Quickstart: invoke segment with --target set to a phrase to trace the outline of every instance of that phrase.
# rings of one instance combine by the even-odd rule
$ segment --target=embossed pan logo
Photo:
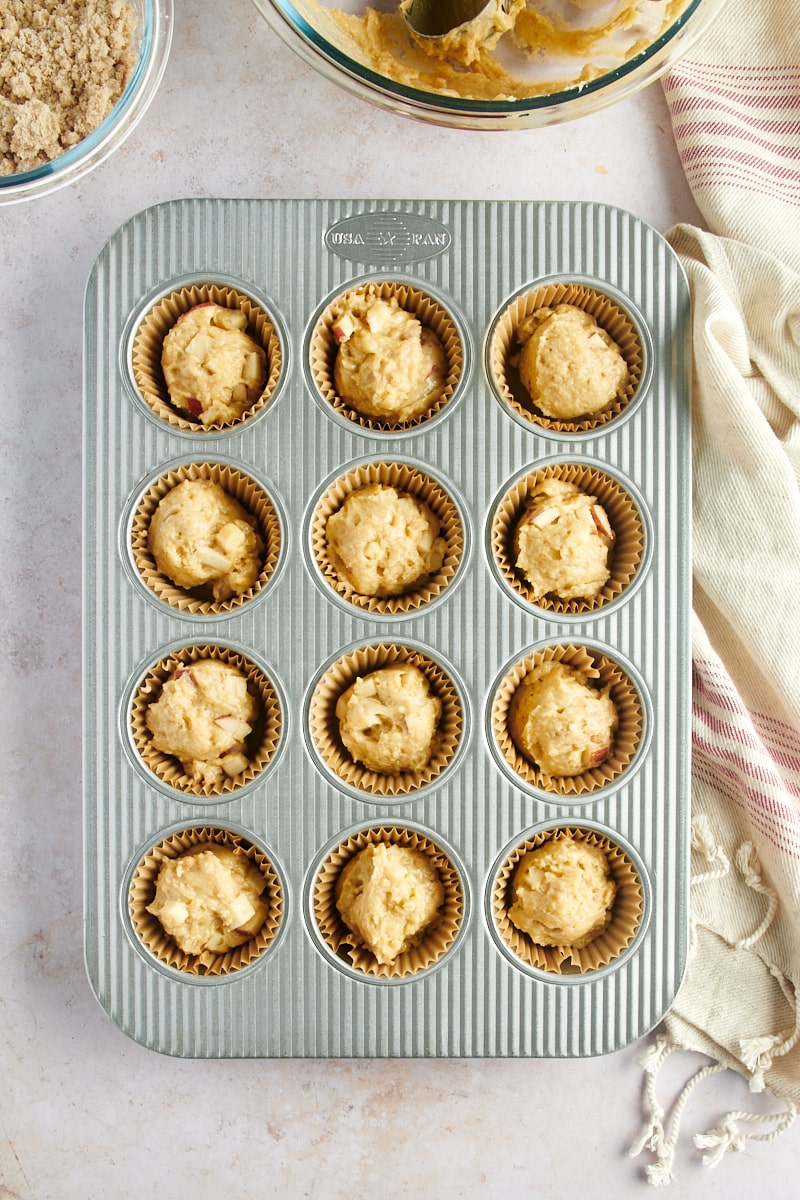
[[[380,265],[419,261],[433,257],[447,250],[452,240],[449,230],[438,222],[421,214],[389,212],[371,212],[356,214],[343,219],[327,229],[324,235],[325,245],[329,250],[343,258],[361,263]]]

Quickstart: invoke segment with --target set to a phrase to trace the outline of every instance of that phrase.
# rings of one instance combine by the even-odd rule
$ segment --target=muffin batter
[[[608,925],[616,893],[616,886],[611,876],[607,856],[597,845],[567,837],[553,838],[523,856],[514,873],[512,884],[513,902],[508,912],[509,920],[541,946],[565,946],[576,950],[585,947]]]
[[[543,481],[533,494],[515,532],[516,566],[530,585],[532,597],[537,600],[551,594],[565,600],[595,597],[609,578],[608,559],[614,540],[614,534],[605,511],[594,496],[565,481],[551,478]]]
[[[376,670],[355,680],[337,701],[336,710],[342,742],[355,761],[378,773],[389,774],[423,769],[430,759],[441,711],[441,701],[431,694],[427,680],[422,671],[412,664],[404,663]]]
[[[565,777],[578,775],[603,762],[608,757],[618,722],[617,711],[607,689],[597,689],[584,673],[561,662],[551,660],[534,667],[516,690],[511,707],[511,726],[514,740],[524,755],[544,772],[552,776]]]
[[[537,310],[521,324],[517,336],[522,345],[518,366],[521,380],[537,408],[547,417],[566,420],[597,413],[623,395],[628,377],[627,364],[619,348],[607,332],[600,327],[591,315],[572,305],[560,304],[553,309],[545,308]]]
[[[234,777],[247,768],[249,761],[246,742],[252,731],[258,710],[257,702],[248,690],[246,678],[236,667],[216,659],[202,659],[185,666],[179,666],[165,682],[158,698],[148,707],[146,721],[155,748],[180,760],[187,776],[206,785],[217,786],[227,777]]]
[[[447,361],[439,339],[433,331],[423,326],[413,314],[401,308],[393,295],[385,299],[368,294],[347,297],[334,319],[332,330],[338,349],[334,366],[334,382],[340,398],[361,414],[394,424],[405,422],[429,409],[445,390]]]
[[[255,528],[255,519],[217,483],[209,479],[188,479],[179,483],[162,498],[153,514],[148,537],[148,544],[159,571],[180,588],[190,589],[207,587],[216,603],[236,595],[240,595],[255,584],[260,572],[263,543]]]
[[[369,845],[346,864],[337,883],[336,905],[347,927],[374,956],[379,964],[388,964],[414,945],[438,917],[444,898],[444,888],[434,865],[425,853],[393,844],[376,843]]]
[[[176,858],[163,860],[158,876],[155,897],[147,909],[160,923],[165,931],[186,954],[195,955],[206,953],[221,954],[252,939],[263,925],[269,910],[263,895],[267,883],[258,868],[245,856],[228,847],[212,844],[188,851]]]
[[[311,0],[306,0],[310,21],[338,47],[379,74],[404,85],[446,95],[485,100],[514,100],[551,93],[567,87],[586,84],[609,70],[617,68],[657,39],[686,8],[689,0],[510,0],[495,6],[486,17],[443,38],[415,39],[402,16],[413,0],[402,0],[396,12],[382,12],[366,4],[360,16]]]
[[[171,403],[205,425],[234,422],[259,398],[266,379],[266,353],[247,333],[247,319],[244,311],[206,302],[182,314],[163,340],[162,367]]]
[[[428,506],[406,493],[384,484],[372,484],[361,488],[349,495],[339,510],[331,515],[326,526],[329,555],[341,580],[363,595],[381,597],[399,595],[417,586],[440,569],[447,550],[446,540],[438,536],[441,524]]]

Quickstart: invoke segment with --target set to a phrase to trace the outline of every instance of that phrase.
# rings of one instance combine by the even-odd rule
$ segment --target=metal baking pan
[[[609,1053],[643,1036],[668,1010],[683,975],[687,950],[690,709],[690,300],[681,265],[663,237],[633,215],[598,203],[186,199],[158,205],[131,218],[107,241],[91,272],[85,295],[83,556],[85,954],[90,984],[107,1015],[131,1038],[159,1052],[189,1057],[410,1056],[580,1057]],[[356,464],[392,461],[431,475],[450,494],[461,516],[463,539],[458,572],[436,601],[399,616],[351,607],[332,592],[316,572],[310,530],[314,505],[327,481]],[[625,483],[640,509],[646,547],[634,584],[613,602],[579,614],[529,606],[505,586],[493,557],[492,513],[511,482],[544,465],[566,462],[596,468]],[[311,695],[323,668],[348,650],[398,644],[433,658],[449,674],[461,706],[460,746],[452,764],[427,785],[400,795],[362,792],[321,761],[309,730]],[[554,795],[517,776],[497,748],[491,713],[498,682],[509,666],[539,648],[562,643],[608,654],[627,666],[642,701],[643,731],[636,756],[618,778],[587,793]],[[497,389],[490,348],[500,315],[513,297],[555,279],[605,291],[630,313],[645,352],[637,395],[617,418],[579,433],[533,423]],[[274,685],[281,716],[279,746],[267,770],[219,797],[187,795],[139,761],[130,732],[132,695],[146,670],[172,652],[196,645],[223,647],[260,663]],[[219,614],[170,608],[144,585],[131,553],[132,513],[150,481],[197,461],[242,474],[270,495],[281,531],[280,550],[269,585],[251,602]],[[389,280],[423,292],[448,313],[462,349],[457,384],[435,419],[395,433],[357,425],[329,406],[309,365],[315,324],[329,299],[353,285]],[[343,838],[374,827],[403,827],[444,849],[461,883],[461,915],[456,938],[434,965],[399,979],[364,975],[326,945],[313,910],[314,877],[327,851]],[[153,955],[138,937],[128,908],[132,877],[143,855],[172,832],[221,827],[251,843],[269,859],[282,897],[275,938],[253,962],[227,974],[188,974]],[[581,827],[618,841],[641,878],[642,917],[624,953],[588,973],[549,973],[519,960],[499,936],[492,898],[499,864],[525,837],[556,825]],[[166,422],[144,402],[131,362],[136,329],[159,298],[191,282],[218,283],[250,297],[268,312],[282,351],[275,392],[262,411],[237,426],[204,432]]]

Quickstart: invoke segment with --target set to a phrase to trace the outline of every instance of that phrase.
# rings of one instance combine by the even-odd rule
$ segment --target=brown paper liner
[[[315,687],[309,707],[309,728],[317,753],[327,768],[349,786],[372,795],[393,798],[404,796],[428,785],[443,773],[456,755],[464,727],[464,714],[458,693],[452,681],[439,665],[420,651],[399,645],[381,643],[355,650],[338,660],[327,669]],[[339,697],[360,676],[397,663],[411,663],[424,673],[431,691],[441,702],[442,710],[429,761],[423,769],[395,774],[382,774],[368,769],[353,760],[341,741],[335,709]]]
[[[277,512],[271,499],[253,479],[233,467],[217,463],[196,462],[185,466],[175,468],[157,479],[142,496],[133,518],[131,534],[131,547],[134,562],[144,583],[159,599],[183,613],[213,616],[239,607],[255,597],[270,580],[278,564],[281,546],[281,528]],[[265,548],[261,570],[256,583],[240,595],[218,602],[207,599],[201,589],[188,590],[179,587],[159,572],[148,544],[149,524],[158,503],[170,490],[186,479],[208,479],[217,483],[240,503],[245,510],[256,519],[256,526]]]
[[[313,913],[323,940],[335,955],[357,970],[374,977],[396,978],[410,976],[433,965],[447,952],[457,936],[464,914],[464,894],[459,874],[447,855],[434,841],[414,830],[392,826],[384,826],[361,831],[342,842],[329,854],[321,865],[312,892]],[[444,889],[445,896],[439,919],[424,931],[419,942],[398,956],[392,963],[380,964],[372,953],[360,943],[344,922],[336,906],[336,886],[341,871],[347,862],[369,845],[381,842],[398,845],[425,853],[435,866]]]
[[[338,478],[323,494],[314,512],[311,527],[311,545],[315,560],[324,580],[335,593],[354,606],[376,614],[391,616],[410,612],[428,603],[439,595],[453,581],[464,551],[464,530],[458,510],[453,500],[437,482],[413,466],[395,462],[376,462],[354,468]],[[370,484],[388,485],[426,504],[441,523],[439,535],[447,541],[447,551],[441,567],[435,575],[427,576],[417,588],[395,596],[382,598],[357,593],[348,582],[340,578],[329,555],[326,528],[329,517],[339,509],[351,493]]]
[[[284,899],[280,880],[272,865],[264,854],[244,838],[225,829],[208,826],[177,832],[151,848],[136,867],[129,889],[128,906],[133,928],[146,950],[163,963],[190,975],[228,975],[252,963],[266,951],[277,935],[284,909]],[[268,900],[268,914],[263,927],[253,939],[222,954],[204,953],[200,955],[187,955],[164,930],[157,918],[147,911],[155,896],[156,883],[161,864],[165,859],[178,857],[186,851],[212,843],[238,850],[259,868],[265,879],[265,890]]]
[[[283,720],[277,693],[264,672],[247,658],[227,648],[214,645],[193,645],[170,654],[150,669],[138,686],[131,705],[130,724],[132,740],[142,761],[162,782],[190,796],[204,797],[225,795],[235,791],[249,783],[265,770],[275,754],[280,739]],[[216,786],[187,776],[180,760],[155,748],[147,722],[148,706],[158,699],[164,683],[179,666],[187,666],[202,659],[216,659],[237,669],[245,675],[250,693],[257,699],[259,708],[253,731],[247,740],[248,768],[234,777],[226,777]]]
[[[461,377],[464,365],[464,350],[455,322],[443,307],[429,295],[408,285],[388,281],[368,283],[338,294],[321,314],[312,333],[309,349],[310,366],[313,378],[322,395],[335,411],[348,420],[368,430],[395,432],[414,428],[440,412],[452,397]],[[332,332],[332,325],[343,303],[349,298],[366,294],[382,299],[394,296],[400,307],[414,315],[422,326],[433,331],[441,342],[447,361],[446,383],[442,393],[427,410],[404,422],[395,423],[360,413],[338,395],[334,381],[334,366],[337,348]]]
[[[504,759],[522,781],[540,790],[567,798],[586,798],[596,791],[613,783],[632,762],[643,736],[644,716],[641,698],[628,675],[613,658],[582,645],[559,644],[545,647],[520,660],[502,679],[496,691],[491,710],[491,724],[497,746]],[[554,776],[540,770],[536,764],[527,759],[515,740],[514,727],[515,694],[530,671],[541,663],[550,660],[560,661],[583,672],[591,679],[596,679],[599,688],[610,687],[610,695],[618,712],[618,725],[608,758],[602,763],[576,776]]]
[[[522,962],[539,970],[556,974],[586,974],[612,962],[621,955],[632,942],[641,924],[644,913],[644,889],[639,873],[627,853],[612,839],[594,830],[572,825],[539,832],[515,848],[502,865],[495,878],[492,893],[492,912],[496,927],[505,944]],[[617,890],[609,923],[588,945],[579,950],[568,946],[541,947],[525,932],[517,928],[507,916],[512,903],[512,880],[517,866],[525,854],[552,838],[557,839],[567,836],[585,841],[600,848],[606,853]]]
[[[274,393],[282,369],[283,353],[277,333],[267,313],[248,296],[226,285],[210,283],[197,283],[180,289],[161,299],[143,318],[134,335],[131,358],[133,378],[143,398],[157,416],[173,427],[203,434],[212,433],[241,424],[253,417],[265,407]],[[262,393],[242,416],[235,421],[204,424],[173,406],[164,378],[161,361],[164,338],[181,315],[198,305],[209,302],[244,312],[248,322],[246,333],[266,351],[266,379]]]
[[[526,421],[557,432],[583,433],[596,429],[617,418],[632,400],[639,386],[644,370],[644,348],[636,327],[627,314],[612,298],[603,292],[578,283],[560,282],[539,287],[514,299],[498,318],[491,338],[488,356],[490,375],[497,391],[514,412]],[[568,420],[549,417],[539,411],[521,380],[514,362],[522,347],[517,340],[517,330],[524,319],[540,308],[549,308],[562,303],[570,304],[589,313],[617,344],[628,366],[628,378],[625,393],[599,412]]]
[[[573,615],[592,612],[614,601],[630,586],[643,560],[645,548],[645,531],[640,511],[622,484],[604,472],[579,463],[552,464],[533,472],[516,482],[503,496],[496,510],[491,527],[491,544],[494,558],[502,577],[509,587],[528,603],[557,614]],[[553,478],[574,485],[587,494],[595,496],[606,512],[615,535],[609,558],[610,578],[595,596],[565,600],[552,593],[538,599],[516,563],[515,535],[518,523],[524,514],[529,500],[544,480]]]

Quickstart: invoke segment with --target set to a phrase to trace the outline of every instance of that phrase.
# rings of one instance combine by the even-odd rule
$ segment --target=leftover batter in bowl
[[[183,313],[164,338],[161,363],[169,397],[174,407],[200,421],[202,425],[227,424],[238,420],[254,403],[263,391],[267,372],[267,359],[264,349],[247,334],[247,316],[242,310],[205,301]]]
[[[359,488],[347,497],[341,507],[328,518],[326,528],[328,552],[340,578],[359,594],[380,597],[394,596],[420,586],[423,581],[440,570],[447,550],[447,541],[439,535],[440,523],[428,505],[407,493],[385,484],[375,483]]]

